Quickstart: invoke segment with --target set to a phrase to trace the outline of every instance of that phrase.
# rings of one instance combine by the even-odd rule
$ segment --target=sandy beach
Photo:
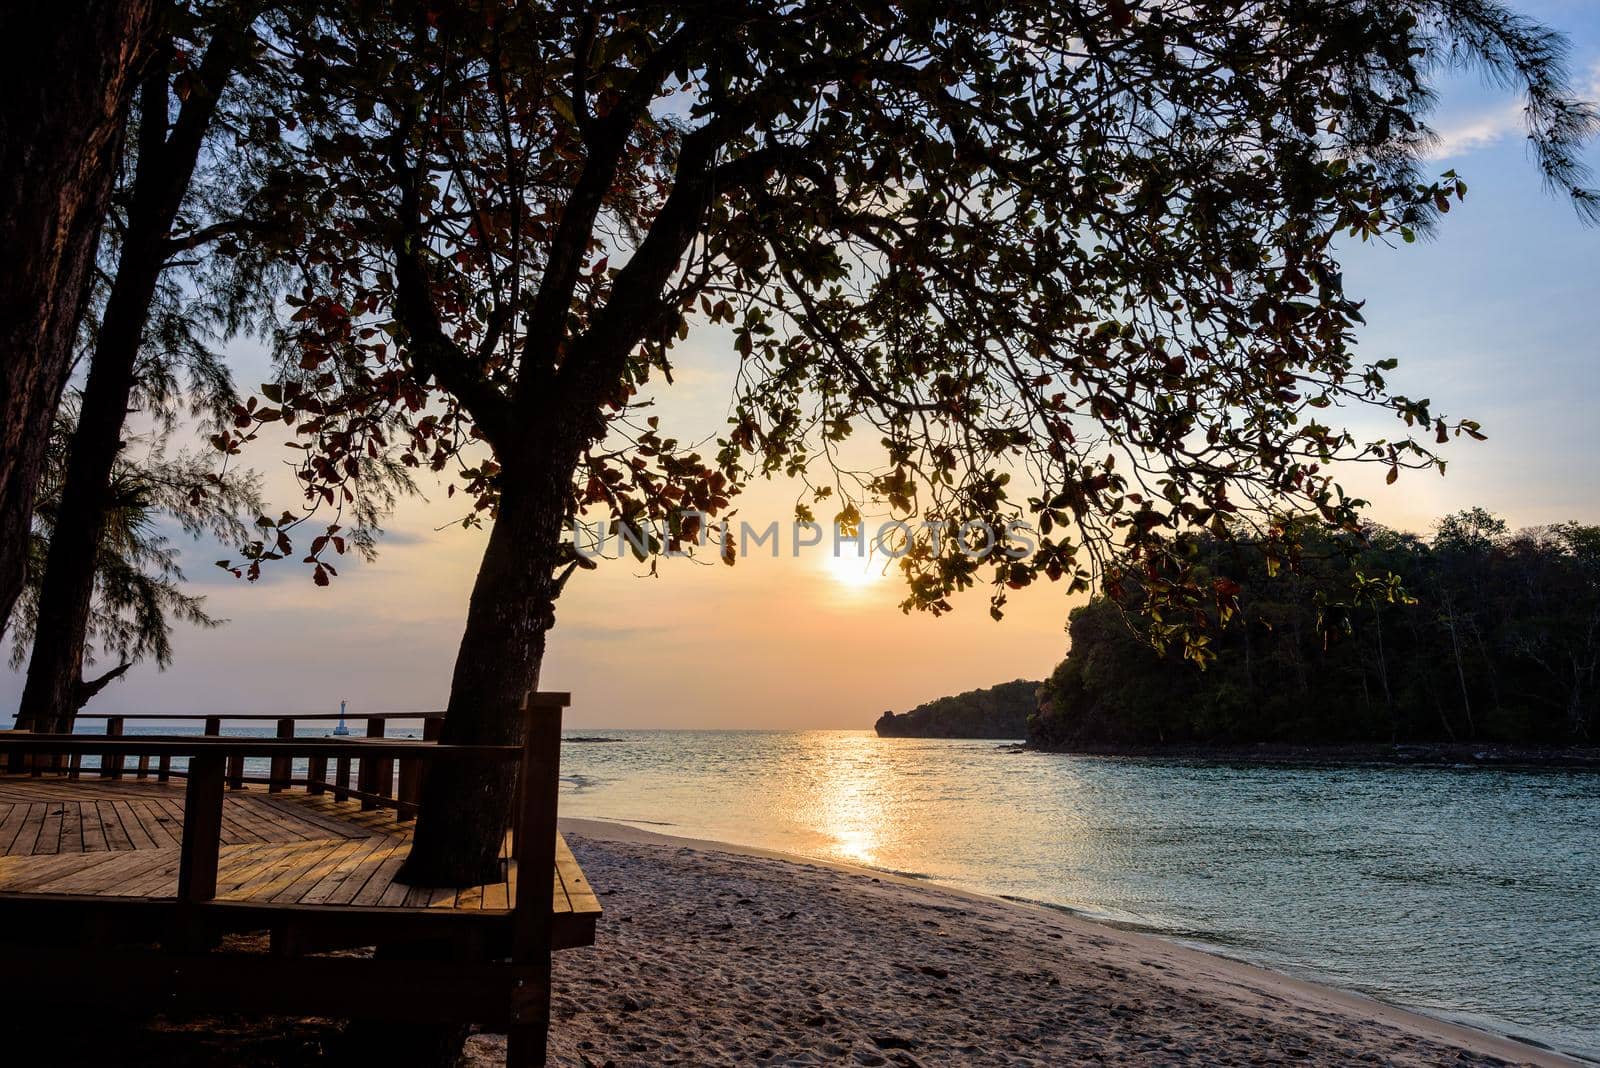
[[[1150,937],[1055,912],[869,871],[735,846],[665,836],[619,824],[563,819],[564,832],[607,908],[596,946],[557,955],[551,1063],[570,1066],[727,1065],[1248,1065],[1252,1064],[1575,1065],[1582,1063],[1526,1044],[1461,1027]],[[470,1040],[472,1064],[499,1064],[500,1038],[486,1033]]]

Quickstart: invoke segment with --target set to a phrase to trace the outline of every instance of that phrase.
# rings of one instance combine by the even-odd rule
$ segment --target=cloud
[[[1511,103],[1491,110],[1475,114],[1446,125],[1438,131],[1438,139],[1428,154],[1435,159],[1451,159],[1491,146],[1523,133],[1525,120],[1523,104]]]

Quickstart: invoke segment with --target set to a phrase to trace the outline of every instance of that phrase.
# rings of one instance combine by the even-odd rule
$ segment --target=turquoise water
[[[647,828],[860,863],[976,890],[1062,906],[1439,1015],[1600,1059],[1600,773],[1430,768],[1294,768],[1072,757],[1012,751],[991,742],[878,739],[869,732],[584,731],[568,734],[618,739],[564,745],[562,813],[638,823]]]

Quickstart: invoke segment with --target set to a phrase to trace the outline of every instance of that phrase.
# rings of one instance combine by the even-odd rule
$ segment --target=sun
[[[823,556],[824,565],[829,575],[838,585],[851,590],[863,590],[884,581],[884,561],[878,554],[858,555],[852,546],[846,545],[837,555],[830,553]]]

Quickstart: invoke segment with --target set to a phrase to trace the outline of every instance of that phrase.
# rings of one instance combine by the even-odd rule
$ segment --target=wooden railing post
[[[307,793],[313,795],[320,795],[325,793],[327,788],[327,768],[328,762],[326,756],[313,756],[308,759],[307,782]]]
[[[191,757],[188,767],[178,882],[178,899],[187,903],[203,902],[214,898],[216,891],[224,786],[224,760],[220,754],[202,753]]]
[[[397,799],[414,806],[420,802],[422,787],[426,774],[426,763],[417,759],[399,761],[399,778]],[[423,738],[425,742],[437,742],[442,732],[442,720],[436,717],[423,719]],[[416,812],[414,808],[401,807],[397,809],[396,821],[408,821],[414,819]]]
[[[269,792],[280,792],[288,786],[292,777],[292,757],[271,757],[269,776]],[[276,736],[281,739],[292,739],[295,735],[295,719],[287,718],[278,718]]]
[[[102,755],[100,774],[102,778],[108,777],[121,780],[123,772],[123,754],[119,751],[109,750]],[[122,717],[108,717],[106,731],[107,737],[121,737],[124,732],[124,721]]]
[[[513,841],[517,872],[517,886],[513,917],[511,962],[515,971],[526,977],[516,980],[522,988],[513,995],[508,1040],[507,1065],[544,1065],[550,1013],[552,899],[562,710],[571,702],[568,693],[528,693],[523,704],[524,747],[519,770]]]
[[[393,758],[376,758],[362,755],[360,759],[360,768],[358,788],[364,793],[381,795],[386,797],[393,796]],[[385,720],[379,717],[370,717],[368,721],[366,737],[380,739],[385,736]],[[372,810],[379,807],[376,801],[364,798],[361,802],[361,810]]]
[[[333,794],[336,801],[344,801],[348,799],[351,780],[351,757],[341,756],[336,759],[336,768]]]
[[[397,787],[396,800],[405,804],[396,808],[396,822],[408,821],[415,818],[415,809],[406,806],[416,804],[420,796],[420,776],[421,766],[420,761],[413,759],[402,759],[397,762],[398,783]]]
[[[307,784],[307,793],[314,795],[321,795],[326,791],[327,760],[326,756],[313,756],[308,759]]]

